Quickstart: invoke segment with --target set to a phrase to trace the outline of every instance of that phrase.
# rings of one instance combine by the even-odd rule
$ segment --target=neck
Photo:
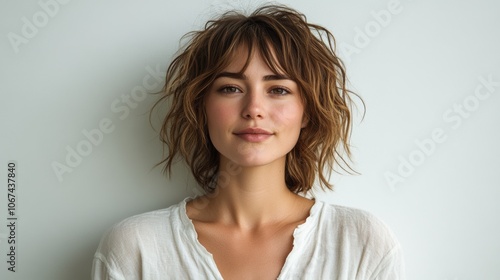
[[[216,191],[208,197],[207,211],[214,222],[218,222],[244,230],[250,230],[257,229],[268,224],[278,223],[292,214],[292,210],[296,209],[301,198],[300,196],[291,192],[286,186],[284,173],[285,167],[285,160],[284,158],[264,166],[242,167],[237,167],[226,160],[221,160],[220,174],[218,179]]]

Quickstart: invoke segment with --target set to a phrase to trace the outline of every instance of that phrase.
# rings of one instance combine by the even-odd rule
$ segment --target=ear
[[[308,124],[309,120],[309,118],[305,113],[302,118],[302,121],[301,128],[305,128]]]

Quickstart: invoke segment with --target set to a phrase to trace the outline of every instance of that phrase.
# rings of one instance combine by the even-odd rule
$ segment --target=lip
[[[272,135],[273,133],[261,128],[254,128],[250,127],[236,132],[234,134],[238,135],[245,134],[257,134]]]
[[[248,142],[261,142],[269,138],[273,135],[273,133],[261,128],[247,128],[233,133],[237,136]]]

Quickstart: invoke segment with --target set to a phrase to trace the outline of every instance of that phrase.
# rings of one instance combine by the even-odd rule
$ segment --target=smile
[[[266,140],[272,136],[273,136],[273,133],[263,129],[257,128],[249,128],[233,133],[240,138],[246,141],[251,142],[255,142],[253,143],[260,142]]]

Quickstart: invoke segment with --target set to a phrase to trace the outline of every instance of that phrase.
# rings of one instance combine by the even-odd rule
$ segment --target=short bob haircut
[[[349,141],[351,128],[351,92],[346,87],[346,72],[343,64],[335,53],[335,40],[332,34],[324,27],[307,22],[304,15],[289,7],[277,5],[269,5],[258,8],[248,16],[236,11],[226,12],[216,19],[208,21],[203,30],[187,33],[183,38],[188,40],[167,69],[165,86],[161,92],[162,96],[154,105],[153,110],[163,99],[172,102],[160,130],[160,139],[168,148],[168,155],[154,166],[164,164],[163,172],[170,174],[174,159],[180,156],[185,160],[199,185],[209,194],[215,192],[219,170],[219,154],[211,142],[208,132],[204,98],[216,77],[229,65],[233,56],[240,46],[244,46],[248,49],[247,62],[241,72],[245,70],[253,50],[258,51],[271,70],[276,73],[284,74],[297,83],[304,108],[305,117],[308,121],[307,126],[302,129],[295,147],[286,155],[285,182],[291,192],[305,194],[312,188],[317,176],[322,189],[333,187],[328,180],[332,170],[338,165],[346,171],[352,170],[343,155],[350,159]],[[325,177],[325,168],[329,175]]]

